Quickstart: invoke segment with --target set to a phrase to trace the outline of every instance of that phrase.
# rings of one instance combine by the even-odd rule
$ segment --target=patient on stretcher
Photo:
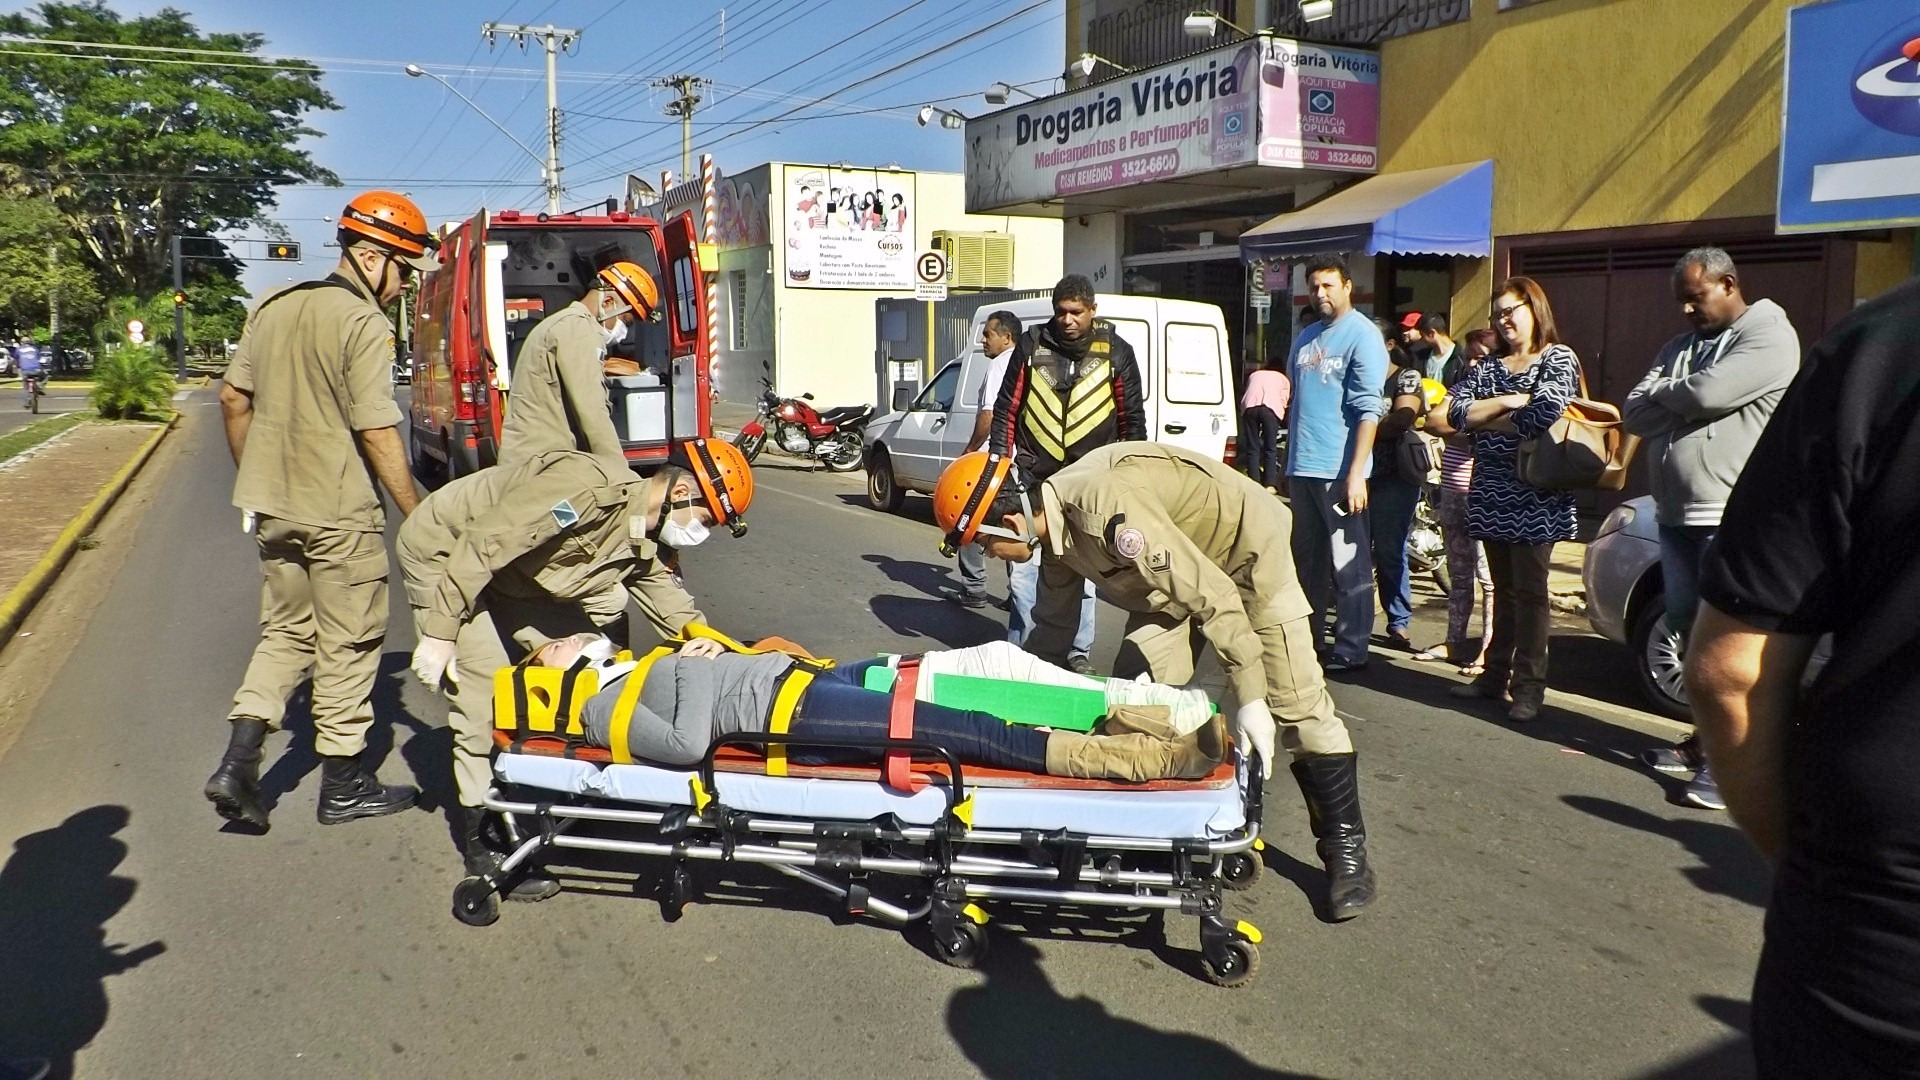
[[[1070,777],[1137,781],[1204,777],[1226,756],[1225,724],[1199,691],[1120,681],[1102,683],[1050,665],[1004,641],[974,648],[924,654],[922,673],[941,672],[1105,691],[1110,708],[1098,735],[1019,725],[989,713],[948,707],[920,697],[913,706],[914,738],[946,747],[966,763]],[[697,764],[716,737],[767,730],[780,682],[797,661],[784,653],[734,654],[703,638],[649,664],[625,736],[632,757],[675,766]],[[819,671],[800,695],[787,729],[792,736],[825,735],[880,740],[887,737],[893,695],[864,688],[867,671],[887,661],[873,660]],[[611,643],[599,635],[583,634],[548,642],[527,659],[533,665],[568,669],[584,659],[599,668],[600,687],[580,715],[589,744],[608,748],[617,704],[636,663],[614,660]],[[821,764],[873,757],[862,752],[795,745],[788,756],[798,764]]]

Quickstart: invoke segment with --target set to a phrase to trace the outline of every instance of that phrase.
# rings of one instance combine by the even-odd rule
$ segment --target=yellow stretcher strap
[[[648,670],[658,659],[676,652],[672,646],[660,646],[638,661],[635,668],[626,676],[612,715],[608,740],[610,753],[615,763],[632,764],[634,760],[629,749],[628,738],[634,711],[637,706]]]
[[[787,734],[800,697],[815,677],[815,672],[803,666],[795,666],[788,671],[780,683],[768,719],[768,733],[782,735]],[[767,776],[788,776],[787,747],[781,744],[769,744],[766,748]]]

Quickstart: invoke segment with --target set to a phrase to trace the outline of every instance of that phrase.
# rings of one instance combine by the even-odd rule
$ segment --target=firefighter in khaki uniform
[[[990,556],[1013,562],[1039,561],[1041,582],[1029,652],[1057,663],[1073,631],[1083,578],[1097,583],[1102,596],[1129,613],[1126,647],[1156,682],[1178,685],[1192,679],[1195,660],[1194,623],[1219,656],[1239,704],[1235,730],[1271,777],[1277,734],[1301,789],[1330,883],[1325,908],[1335,920],[1358,915],[1376,891],[1358,795],[1357,762],[1348,730],[1335,714],[1313,646],[1311,611],[1291,563],[1289,511],[1251,479],[1223,465],[1174,447],[1128,441],[1092,451],[1037,485],[1016,480],[1013,461],[980,451],[960,458],[941,477],[935,493],[936,518],[951,549],[977,540]]]
[[[378,190],[358,196],[343,210],[337,235],[343,256],[331,277],[285,288],[264,298],[252,312],[219,394],[228,440],[238,470],[232,500],[257,542],[264,577],[261,638],[233,703],[229,747],[204,791],[220,816],[265,830],[269,819],[257,787],[264,737],[282,723],[288,694],[312,672],[312,717],[322,773],[317,814],[322,825],[392,813],[413,805],[415,789],[383,786],[360,760],[373,718],[371,702],[386,627],[388,558],[383,539],[386,516],[375,485],[376,479],[404,515],[417,504],[392,391],[393,335],[382,308],[397,298],[413,273],[438,268],[424,216],[411,200]]]
[[[517,358],[500,439],[498,465],[510,467],[549,450],[582,450],[625,464],[622,444],[613,421],[604,375],[603,358],[608,347],[625,336],[629,322],[650,320],[658,308],[660,293],[649,272],[631,262],[619,261],[599,270],[594,286],[581,298],[542,320],[529,335]]]
[[[490,872],[494,864],[481,838],[482,798],[491,784],[494,673],[547,642],[576,633],[602,631],[622,614],[629,596],[663,639],[705,618],[661,559],[665,548],[686,549],[706,540],[709,524],[724,523],[736,537],[747,529],[742,515],[753,497],[753,477],[741,451],[726,443],[695,439],[674,451],[667,466],[648,478],[599,455],[567,450],[547,451],[514,466],[497,466],[454,481],[428,496],[401,527],[397,549],[418,638],[412,669],[428,687],[445,692],[450,702],[462,851],[470,877]],[[511,900],[541,900],[559,889],[551,878],[529,873],[508,893]],[[688,646],[694,655],[717,655],[722,646],[709,640]]]

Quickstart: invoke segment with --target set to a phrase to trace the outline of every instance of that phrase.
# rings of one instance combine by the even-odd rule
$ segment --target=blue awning
[[[1493,162],[1489,161],[1373,176],[1347,187],[1306,208],[1282,214],[1240,235],[1239,242],[1244,258],[1289,258],[1340,252],[1488,257],[1491,253]]]

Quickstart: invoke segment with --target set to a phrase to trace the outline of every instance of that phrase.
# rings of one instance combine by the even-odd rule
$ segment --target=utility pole
[[[184,305],[176,302],[174,306],[174,322],[173,347],[177,379],[184,380],[186,375],[184,335],[185,331]],[[182,246],[181,237],[176,234],[170,240],[173,288],[177,295],[184,290]]]
[[[701,100],[698,90],[711,86],[711,80],[703,77],[682,74],[653,80],[656,88],[678,90],[679,96],[665,107],[665,115],[680,118],[682,131],[681,166],[680,174],[684,178],[692,175],[691,162],[691,136],[693,115]]]
[[[482,34],[491,49],[498,35],[505,35],[525,50],[528,40],[536,38],[543,41],[545,50],[548,130],[548,152],[544,178],[547,197],[547,213],[559,214],[561,193],[560,174],[560,114],[557,97],[556,64],[558,51],[565,50],[570,54],[579,41],[582,30],[559,28],[550,23],[537,27],[528,25],[487,22],[482,26]]]
[[[59,262],[59,246],[57,242],[50,242],[47,248],[50,271],[49,275],[50,357],[54,371],[62,374],[66,373],[60,345],[60,307],[58,266]]]

